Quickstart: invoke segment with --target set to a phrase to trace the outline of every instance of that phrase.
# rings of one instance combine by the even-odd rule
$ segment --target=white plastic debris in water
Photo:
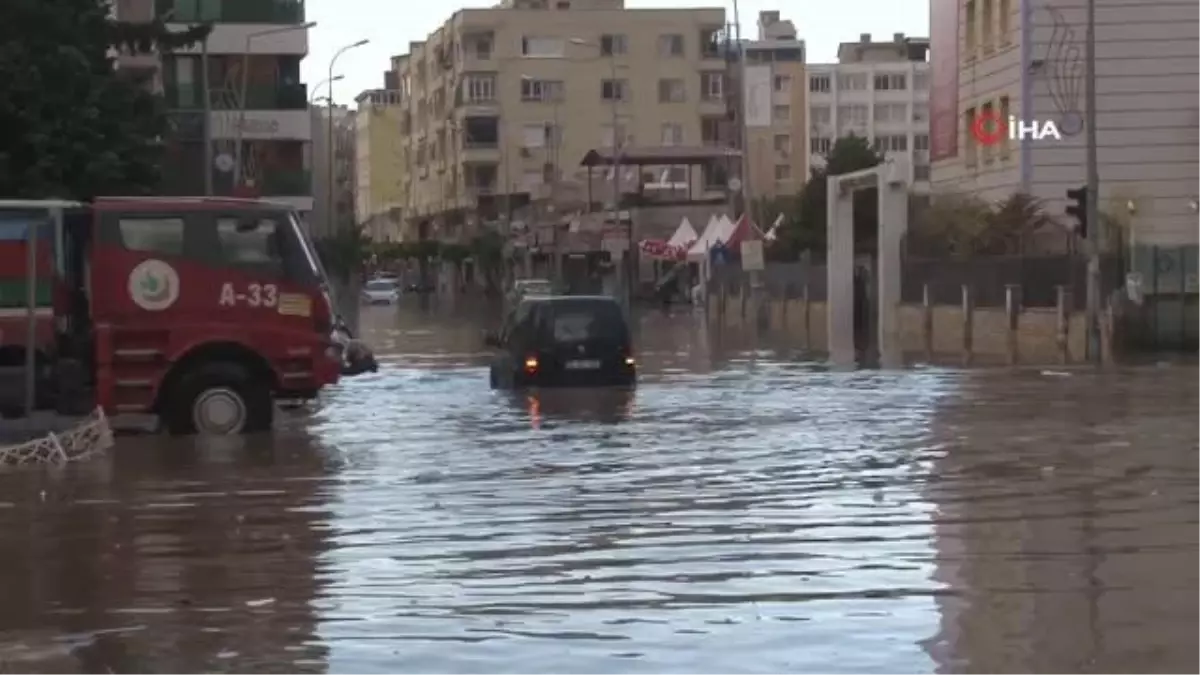
[[[253,608],[257,608],[267,606],[275,602],[275,598],[266,598],[262,599],[246,601],[246,606]]]
[[[1072,374],[1062,371],[1043,370],[1039,373],[1043,376],[1052,377],[1068,377]]]

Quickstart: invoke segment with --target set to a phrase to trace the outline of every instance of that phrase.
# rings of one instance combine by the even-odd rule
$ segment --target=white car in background
[[[372,305],[381,304],[394,304],[400,299],[400,290],[398,280],[387,278],[375,278],[367,282],[362,291],[362,299],[364,303]]]

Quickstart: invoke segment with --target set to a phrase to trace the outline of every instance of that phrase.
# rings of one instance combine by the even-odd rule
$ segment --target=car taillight
[[[536,356],[528,356],[524,362],[524,367],[527,372],[533,372],[537,370],[539,366],[539,362]]]
[[[633,356],[627,356],[624,361],[627,366],[631,366],[635,365],[635,360]]]

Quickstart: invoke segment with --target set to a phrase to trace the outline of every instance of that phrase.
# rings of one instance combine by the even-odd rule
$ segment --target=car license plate
[[[601,364],[599,360],[572,360],[566,362],[565,367],[569,370],[597,370],[600,368]]]

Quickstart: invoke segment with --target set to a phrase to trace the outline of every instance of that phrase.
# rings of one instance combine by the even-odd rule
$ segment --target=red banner
[[[686,250],[682,248],[673,246],[666,242],[661,240],[642,240],[639,245],[639,249],[642,254],[652,258],[664,260],[682,260],[686,255]]]

